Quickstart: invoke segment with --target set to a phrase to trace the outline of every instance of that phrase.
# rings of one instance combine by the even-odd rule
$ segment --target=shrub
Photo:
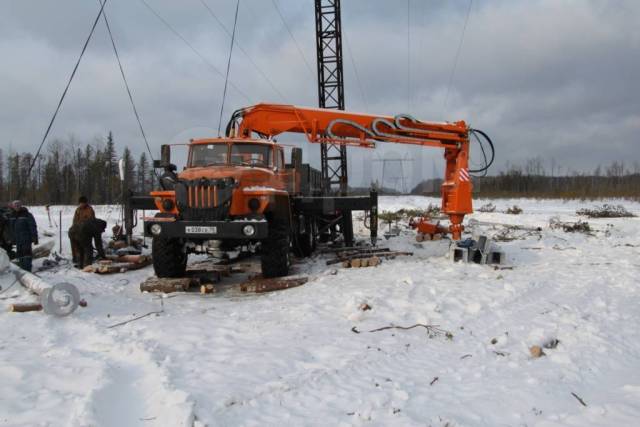
[[[615,205],[603,204],[605,205],[595,207],[591,209],[585,208],[577,210],[575,214],[582,216],[586,216],[590,218],[614,218],[631,217],[635,217],[635,215],[627,210],[624,206],[620,205]]]
[[[487,213],[491,213],[496,211],[496,206],[491,203],[488,203],[483,205],[477,210],[480,212]]]
[[[514,206],[508,208],[506,211],[507,214],[517,215],[522,213],[523,211],[523,209],[516,205],[512,205]]]

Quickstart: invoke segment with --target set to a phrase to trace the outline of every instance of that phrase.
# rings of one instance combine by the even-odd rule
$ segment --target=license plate
[[[217,230],[215,226],[186,226],[184,231],[188,234],[216,234]]]

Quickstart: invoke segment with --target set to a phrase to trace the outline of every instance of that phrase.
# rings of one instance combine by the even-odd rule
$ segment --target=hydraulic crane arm
[[[468,168],[469,152],[469,129],[464,120],[452,123],[422,122],[408,115],[386,116],[377,116],[330,109],[310,108],[288,105],[266,104],[259,104],[236,111],[233,115],[227,127],[227,137],[251,138],[255,134],[264,137],[272,137],[288,132],[304,134],[309,142],[318,143],[345,144],[373,148],[377,142],[417,145],[444,149],[446,169],[441,191],[442,195],[442,212],[448,215],[450,220],[449,230],[455,240],[460,239],[464,215],[472,212],[472,185]]]

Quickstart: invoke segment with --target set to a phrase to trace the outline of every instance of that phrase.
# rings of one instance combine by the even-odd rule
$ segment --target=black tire
[[[176,278],[185,276],[188,255],[186,253],[182,244],[179,239],[172,239],[161,237],[154,237],[152,241],[152,250],[153,266],[157,277],[162,278]]]
[[[315,251],[316,245],[314,226],[315,226],[311,217],[305,217],[305,229],[303,233],[299,232],[299,228],[296,234],[294,244],[294,252],[297,257],[308,257]]]
[[[268,238],[262,241],[261,246],[261,267],[263,277],[268,278],[287,276],[289,272],[289,261],[290,235],[289,224],[287,220],[275,217],[269,220],[269,224]]]

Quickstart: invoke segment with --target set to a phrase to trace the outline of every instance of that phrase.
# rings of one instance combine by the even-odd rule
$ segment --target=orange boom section
[[[377,142],[416,145],[443,149],[446,166],[444,181],[441,188],[442,198],[441,211],[448,215],[450,220],[449,230],[454,240],[460,239],[463,228],[462,223],[465,215],[472,212],[472,186],[468,163],[469,157],[469,129],[464,121],[452,122],[428,122],[420,121],[408,115],[386,116],[379,116],[327,109],[299,107],[290,105],[259,104],[235,111],[227,128],[227,137],[250,138],[255,134],[261,137],[270,137],[289,132],[304,134],[310,143],[326,143],[374,148]]]

